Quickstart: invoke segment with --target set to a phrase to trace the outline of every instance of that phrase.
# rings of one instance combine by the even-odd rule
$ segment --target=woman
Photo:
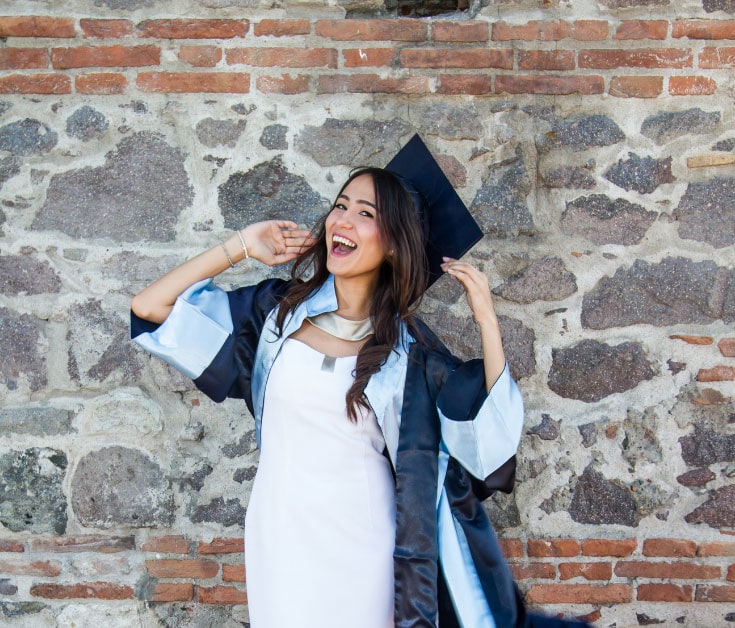
[[[475,491],[484,498],[486,486],[510,490],[513,459],[523,420],[522,398],[507,369],[490,291],[484,275],[469,264],[445,257],[441,269],[462,284],[481,334],[483,359],[462,364],[412,314],[427,284],[427,267],[421,226],[411,196],[393,172],[369,167],[353,173],[313,236],[288,220],[254,223],[151,284],[134,298],[132,332],[136,342],[191,376],[198,387],[215,400],[231,397],[244,398],[255,419],[261,455],[246,518],[246,566],[251,624],[254,628],[432,626],[484,627],[530,625]],[[227,293],[213,286],[210,279],[246,256],[271,266],[296,259],[291,281],[271,280]]]

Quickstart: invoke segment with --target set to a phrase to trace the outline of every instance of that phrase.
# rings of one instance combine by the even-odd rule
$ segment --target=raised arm
[[[178,266],[145,288],[132,299],[131,308],[138,317],[154,323],[161,323],[168,317],[177,298],[188,288],[198,281],[215,276],[246,257],[247,248],[247,256],[268,265],[284,263],[295,259],[302,249],[312,243],[309,231],[299,229],[295,222],[284,220],[271,220],[252,224],[235,233],[223,243],[218,244]]]

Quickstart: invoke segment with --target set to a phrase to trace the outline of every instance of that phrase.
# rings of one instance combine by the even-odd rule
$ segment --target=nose
[[[349,211],[342,211],[338,216],[337,222],[337,226],[342,229],[350,229],[353,227],[352,220],[351,212]]]

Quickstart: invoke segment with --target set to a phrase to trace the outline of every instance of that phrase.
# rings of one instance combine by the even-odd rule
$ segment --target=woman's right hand
[[[240,231],[242,235],[250,257],[270,266],[284,263],[293,260],[306,248],[314,244],[310,231],[300,229],[296,223],[288,220],[269,220],[251,224]]]

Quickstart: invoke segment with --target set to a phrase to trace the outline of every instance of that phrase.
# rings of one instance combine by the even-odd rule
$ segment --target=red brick
[[[574,52],[567,50],[553,50],[549,51],[519,51],[518,69],[522,70],[571,70],[575,68],[575,61]]]
[[[558,21],[531,21],[525,24],[516,26],[500,21],[493,24],[492,39],[496,41],[521,40],[530,40],[556,41],[567,38],[586,41],[605,40],[608,35],[608,25],[606,21],[588,20],[579,20],[574,22]]]
[[[580,543],[575,539],[529,539],[527,545],[528,555],[532,557],[569,557],[579,555],[580,549]]]
[[[492,68],[513,69],[513,51],[509,49],[500,50],[474,49],[453,50],[447,49],[442,50],[428,49],[405,49],[400,51],[400,59],[402,66],[410,68]]]
[[[362,49],[346,49],[342,51],[344,63],[344,67],[387,67],[392,65],[396,55],[396,51],[392,48],[366,48]]]
[[[288,19],[284,20],[270,19],[264,19],[254,25],[254,34],[257,36],[272,36],[277,37],[286,36],[305,35],[311,33],[311,23],[307,20]]]
[[[219,573],[219,565],[216,561],[208,559],[162,559],[160,560],[146,560],[146,566],[150,575],[157,578],[211,578],[215,576]]]
[[[563,563],[559,564],[560,580],[566,580],[578,577],[583,577],[587,580],[609,580],[612,576],[612,564],[605,562],[594,562],[590,563],[573,562],[569,563]]]
[[[632,40],[649,39],[662,40],[666,39],[668,31],[668,22],[664,20],[626,20],[620,24],[614,36],[615,39],[622,40]]]
[[[720,577],[721,573],[720,567],[716,566],[696,564],[688,562],[664,562],[642,561],[621,561],[616,564],[614,571],[615,575],[623,577],[635,577],[673,579],[715,579]]]
[[[7,94],[67,94],[71,93],[71,81],[68,76],[59,74],[33,74],[29,75],[13,74],[12,75],[0,76],[0,93]]]
[[[244,552],[244,541],[243,537],[229,538],[216,537],[210,542],[198,542],[197,553],[210,555],[211,554],[217,554],[240,553]]]
[[[717,345],[721,353],[725,357],[735,357],[735,337],[733,338],[724,338],[719,341]]]
[[[264,67],[287,67],[296,68],[323,67],[336,68],[338,55],[336,49],[320,48],[294,48],[273,47],[269,48],[243,48],[227,49],[226,54],[226,60],[229,65],[241,64]]]
[[[611,439],[616,438],[619,429],[619,425],[615,424],[610,424],[605,428],[605,432],[606,438]]]
[[[491,93],[492,89],[492,78],[487,75],[468,74],[466,75],[450,75],[444,74],[439,77],[437,89],[438,93],[450,95],[482,95]]]
[[[619,540],[597,539],[586,539],[582,541],[581,547],[582,555],[587,556],[602,556],[623,557],[628,556],[636,550],[637,546],[637,539],[633,538]]]
[[[178,93],[249,93],[250,79],[249,74],[230,72],[190,73],[160,72],[140,72],[137,77],[137,86],[145,92]]]
[[[644,540],[642,550],[643,555],[653,557],[694,557],[696,554],[696,543],[692,541],[680,539],[654,538]]]
[[[722,69],[735,68],[735,47],[705,47],[699,57],[699,67],[702,69]]]
[[[60,564],[56,562],[46,561],[31,561],[24,559],[0,559],[0,573],[19,575],[26,575],[52,577],[60,575],[62,571]]]
[[[191,601],[194,596],[194,587],[192,583],[156,583],[153,589],[152,595],[148,601],[155,602]]]
[[[6,540],[0,540],[0,552],[7,552],[20,553],[24,552],[24,545],[18,542]]]
[[[158,19],[141,22],[137,25],[138,35],[142,37],[148,37],[166,39],[226,39],[245,36],[249,27],[249,20],[215,19]]]
[[[735,564],[728,566],[728,569],[726,579],[728,581],[735,582]]]
[[[730,603],[735,602],[735,586],[697,585],[696,589],[695,600],[699,602],[725,602]]]
[[[480,21],[468,21],[464,22],[448,21],[435,21],[432,26],[432,40],[439,42],[484,42],[488,40],[489,36],[489,28],[488,23]]]
[[[717,82],[712,78],[701,76],[672,76],[669,80],[669,93],[674,96],[681,95],[711,95],[715,93],[717,89]]]
[[[47,50],[42,48],[0,48],[0,70],[17,69],[32,69],[47,68],[49,64],[49,55]]]
[[[134,34],[134,26],[131,21],[123,19],[80,19],[80,25],[85,38],[119,38],[132,35]]]
[[[703,406],[722,405],[729,403],[731,399],[723,395],[720,391],[710,388],[704,388],[699,390],[699,394],[691,398],[692,403]]]
[[[91,551],[105,553],[111,553],[135,549],[135,538],[131,536],[127,537],[107,537],[99,535],[84,535],[82,536],[71,536],[47,539],[36,539],[31,542],[31,549],[36,552],[49,551],[67,553],[87,552]]]
[[[423,41],[427,39],[427,23],[419,20],[393,19],[346,19],[342,20],[317,20],[315,28],[316,35],[338,41],[374,41],[378,40],[395,41]]]
[[[167,535],[169,536],[154,537],[150,538],[141,545],[141,550],[145,552],[168,553],[189,554],[189,542],[185,537],[178,535]]]
[[[179,51],[178,58],[192,66],[197,67],[213,67],[217,65],[222,58],[223,54],[222,49],[216,46],[182,46]]]
[[[683,19],[674,21],[672,32],[672,38],[679,38],[686,37],[690,39],[735,39],[735,20],[718,20],[696,19]]]
[[[707,557],[712,556],[735,556],[735,543],[713,542],[708,543],[701,543],[697,550],[697,556]]]
[[[657,76],[616,76],[611,79],[609,90],[610,96],[629,98],[654,98],[658,96],[662,93],[663,85],[663,77]]]
[[[30,16],[26,17],[0,17],[0,38],[13,37],[60,38],[72,38],[76,37],[74,20],[67,18],[43,17]]]
[[[522,541],[518,539],[509,538],[498,540],[502,554],[506,558],[518,558],[524,556],[524,550]]]
[[[211,604],[247,604],[247,593],[234,587],[218,586],[209,588],[205,587],[198,587],[198,600],[200,603]]]
[[[571,94],[600,94],[604,92],[604,79],[600,76],[562,76],[540,75],[498,75],[495,80],[495,93],[525,94],[523,93],[537,94],[566,95]]]
[[[241,563],[242,564],[234,565],[222,564],[222,580],[225,582],[245,582],[246,578],[245,565]]]
[[[88,67],[136,67],[151,66],[160,64],[160,51],[158,47],[149,45],[135,46],[84,46],[72,48],[52,48],[52,64],[54,68],[64,69]]]
[[[693,587],[689,585],[657,584],[639,584],[637,587],[637,600],[641,601],[656,602],[691,602],[693,597]]]
[[[697,376],[697,380],[701,382],[730,381],[735,380],[735,367],[722,365],[719,365],[711,368],[699,369]]]
[[[287,74],[283,74],[279,76],[261,76],[256,78],[256,86],[259,92],[268,94],[273,93],[291,95],[309,92],[311,89],[312,76],[308,75],[300,75],[292,76]]]
[[[421,76],[402,78],[382,78],[376,74],[346,75],[323,75],[318,77],[318,93],[322,94],[329,93],[391,93],[424,94],[429,92],[429,77]]]
[[[75,88],[78,93],[101,95],[112,95],[124,93],[127,87],[127,79],[123,74],[109,73],[94,73],[82,75],[75,77]]]
[[[669,336],[670,339],[678,340],[682,340],[688,344],[695,345],[700,345],[704,346],[708,345],[712,345],[714,341],[712,337],[706,336],[683,335],[681,334],[674,334]]]
[[[517,563],[509,565],[513,578],[517,580],[532,579],[553,579],[556,575],[556,570],[553,564],[536,562],[536,563],[519,564]]]
[[[599,585],[577,584],[544,584],[532,586],[525,597],[530,604],[618,604],[631,602],[633,597],[632,588],[627,585],[617,584]]]
[[[616,50],[612,49],[584,50],[580,51],[578,57],[578,64],[579,68],[612,69],[622,67],[661,68],[681,68],[692,67],[693,57],[690,50],[670,49],[648,49]]]
[[[593,624],[601,619],[601,611],[598,609],[590,612],[586,614],[576,616],[577,620],[588,623]]]
[[[56,584],[48,583],[34,584],[30,589],[31,596],[53,599],[90,598],[114,600],[133,599],[134,595],[133,588],[129,586],[106,582],[85,582],[72,584]]]

